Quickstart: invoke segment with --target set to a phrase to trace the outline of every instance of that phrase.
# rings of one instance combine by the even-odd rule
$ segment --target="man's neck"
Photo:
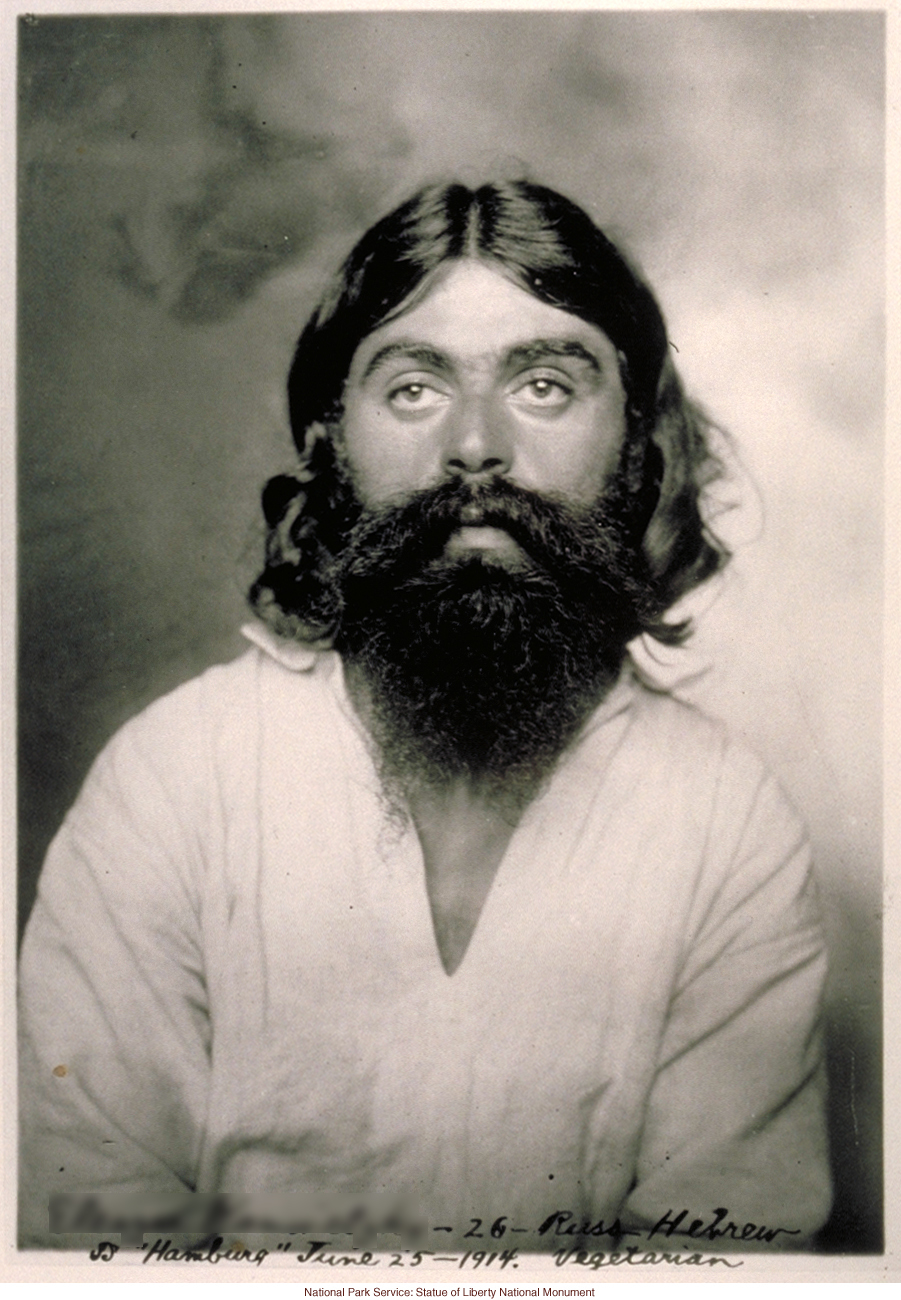
[[[452,975],[463,960],[499,867],[517,823],[463,779],[440,788],[424,787],[408,797],[410,811],[422,848],[426,882],[437,946],[447,975]]]
[[[445,970],[451,976],[463,959],[499,867],[526,804],[520,799],[504,799],[502,791],[464,776],[440,780],[425,780],[413,771],[405,777],[393,777],[394,799],[400,795],[420,841],[436,942]],[[371,692],[363,672],[355,666],[345,664],[345,679],[352,706],[369,732],[374,737]]]

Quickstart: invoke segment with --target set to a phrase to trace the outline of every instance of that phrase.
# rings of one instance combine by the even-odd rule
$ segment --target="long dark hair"
[[[331,283],[299,338],[288,382],[289,416],[300,459],[296,475],[278,475],[263,490],[263,508],[269,530],[265,569],[250,591],[251,605],[277,631],[324,642],[336,631],[321,616],[327,606],[316,589],[347,521],[347,488],[327,429],[340,420],[343,388],[355,352],[362,340],[427,286],[436,272],[448,262],[468,257],[483,259],[538,299],[598,326],[616,346],[627,403],[627,437],[623,460],[635,520],[639,520],[641,561],[654,589],[642,630],[669,644],[683,640],[689,625],[667,623],[662,615],[678,600],[724,565],[729,553],[705,525],[700,506],[701,492],[721,471],[709,447],[710,421],[685,395],[671,358],[664,320],[653,293],[624,256],[579,206],[554,191],[522,179],[469,188],[459,183],[428,185],[366,232]]]

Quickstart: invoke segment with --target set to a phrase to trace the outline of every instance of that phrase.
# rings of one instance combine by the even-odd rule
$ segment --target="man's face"
[[[344,392],[343,448],[362,505],[373,508],[400,502],[412,493],[454,478],[475,485],[499,476],[525,489],[587,507],[597,501],[619,461],[626,430],[625,399],[615,348],[603,331],[565,311],[542,302],[484,263],[469,259],[455,263],[418,304],[375,330],[357,347]],[[481,552],[501,561],[518,557],[518,545],[500,528],[481,526],[476,515],[457,531],[448,546],[449,556]]]

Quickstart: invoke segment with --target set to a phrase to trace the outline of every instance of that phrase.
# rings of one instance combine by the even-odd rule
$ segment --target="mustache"
[[[414,494],[401,503],[363,511],[348,532],[336,561],[343,579],[361,579],[384,574],[387,563],[394,579],[402,581],[441,563],[449,540],[459,529],[467,527],[495,527],[508,533],[534,567],[556,576],[564,570],[569,578],[597,572],[599,559],[619,568],[623,559],[623,534],[618,522],[617,499],[612,491],[588,508],[532,491],[499,477],[478,484],[452,479]]]

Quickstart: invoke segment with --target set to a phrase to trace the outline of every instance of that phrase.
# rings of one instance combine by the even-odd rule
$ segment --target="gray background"
[[[294,341],[328,270],[372,220],[427,177],[527,172],[573,196],[636,255],[661,297],[684,377],[741,448],[736,484],[745,506],[723,518],[739,554],[683,661],[684,694],[731,724],[775,769],[812,827],[830,946],[830,1058],[837,1206],[823,1243],[833,1251],[881,1249],[879,1034],[882,361],[883,20],[879,14],[770,12],[414,14],[43,19],[20,22],[20,912],[27,916],[44,848],[105,738],[143,704],[209,664],[239,652],[244,591],[260,555],[259,490],[267,476],[291,464],[282,388]]]

